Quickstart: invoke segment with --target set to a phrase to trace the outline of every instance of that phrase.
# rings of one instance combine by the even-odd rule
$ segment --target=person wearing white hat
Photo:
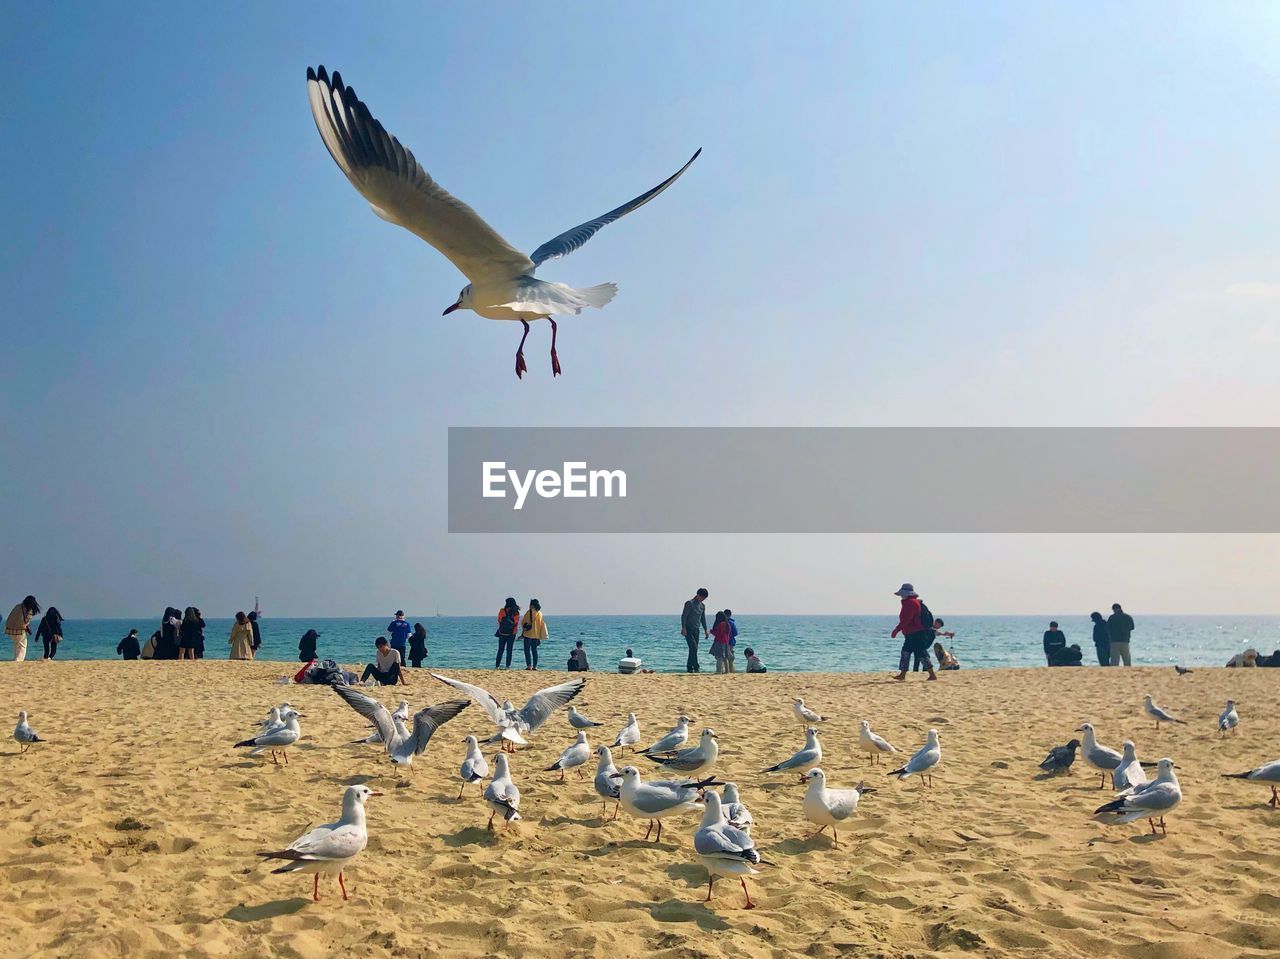
[[[916,591],[911,583],[905,583],[893,594],[901,598],[901,607],[899,621],[891,633],[891,637],[897,637],[899,633],[903,633],[904,639],[899,662],[899,673],[894,677],[899,681],[905,681],[912,653],[920,653],[931,680],[937,679],[929,654],[929,646],[934,637],[931,614],[927,626],[921,616],[928,615]]]

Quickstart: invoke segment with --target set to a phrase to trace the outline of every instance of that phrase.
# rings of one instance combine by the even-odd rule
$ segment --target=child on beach
[[[939,662],[939,669],[946,671],[957,670],[961,668],[957,659],[952,651],[944,648],[941,642],[935,642],[933,649],[936,656]],[[953,637],[955,633],[940,634]]]
[[[917,673],[928,658],[927,647],[913,649],[913,662],[912,671]],[[945,622],[939,618],[934,618],[934,636],[943,636],[954,639],[955,633],[950,631],[944,631]],[[941,644],[934,644],[935,652],[941,648]],[[939,653],[939,660],[941,663],[941,657]],[[940,668],[948,668],[944,666]]]
[[[744,650],[746,658],[746,673],[766,673],[767,670],[761,659],[751,647],[748,647]]]
[[[714,623],[710,631],[712,639],[711,653],[715,662],[715,672],[718,674],[730,672],[728,666],[730,630],[728,619],[724,611],[716,612]]]
[[[589,671],[589,664],[582,640],[577,642],[574,649],[570,651],[567,667],[568,671],[584,672]]]
[[[138,660],[141,654],[140,644],[138,638],[138,631],[136,628],[130,630],[127,636],[121,639],[116,648],[117,654],[121,655],[124,660]]]

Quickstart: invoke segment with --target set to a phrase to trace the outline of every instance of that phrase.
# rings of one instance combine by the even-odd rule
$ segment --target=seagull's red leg
[[[493,812],[491,812],[491,815],[486,827],[487,830],[492,831],[494,827],[493,826],[493,821],[496,814],[496,810]]]
[[[708,890],[707,897],[702,901],[706,902],[710,902],[712,898],[712,888],[714,877],[709,873],[708,880]]]
[[[522,378],[522,374],[528,369],[523,356],[523,347],[529,333],[530,328],[528,322],[522,318],[521,322],[524,328],[524,332],[517,351],[515,367],[516,374],[518,378]]]
[[[319,874],[315,873],[313,876],[313,901],[319,902],[320,898],[318,892],[318,880]]]
[[[340,870],[338,875],[338,879],[342,892],[344,901],[348,901],[349,897],[345,885],[343,872]]]
[[[615,804],[615,809],[612,817],[609,822],[615,821],[618,817],[619,812],[620,808],[620,802]]]
[[[655,838],[655,843],[660,842],[662,827],[661,819],[657,819],[657,835]]]
[[[648,826],[644,840],[648,840],[653,829],[654,820],[649,820]]]
[[[751,900],[747,886],[744,877],[740,877],[740,880],[746,899],[745,909],[751,909],[755,908],[755,903]]]
[[[562,373],[558,358],[556,348],[557,325],[553,317],[547,316],[553,332],[551,354],[553,377]]]
[[[1272,786],[1272,796],[1270,804],[1273,808],[1280,808],[1280,795],[1278,795],[1276,786]]]
[[[838,847],[838,830],[833,826],[833,848]]]

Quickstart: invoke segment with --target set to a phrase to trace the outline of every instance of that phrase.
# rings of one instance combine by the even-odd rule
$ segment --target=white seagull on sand
[[[587,740],[587,734],[585,730],[580,730],[574,743],[564,750],[556,762],[543,771],[560,771],[560,782],[564,782],[566,769],[575,769],[579,778],[582,778],[581,766],[587,762],[591,755],[591,749]]]
[[[869,721],[863,719],[860,724],[859,745],[862,750],[870,755],[873,763],[878,763],[881,754],[894,753],[898,751],[894,746],[871,730]]]
[[[306,70],[310,108],[323,142],[340,169],[381,218],[415,233],[449,259],[470,281],[444,313],[467,308],[487,319],[520,321],[524,328],[515,367],[518,378],[526,369],[522,351],[531,320],[547,318],[552,325],[552,376],[561,372],[556,350],[556,325],[552,315],[577,314],[586,306],[603,307],[616,295],[616,284],[608,283],[582,289],[534,278],[541,263],[571,254],[605,226],[646,204],[670,186],[696,159],[701,149],[677,172],[657,186],[625,204],[554,237],[527,255],[513,248],[469,206],[450,195],[421,168],[410,151],[388,133],[336,71],[330,77],[323,66]]]
[[[722,793],[722,808],[727,822],[738,828],[749,831],[754,821],[751,813],[746,805],[741,801],[738,788],[735,783],[729,782],[724,785]]]
[[[1144,698],[1144,708],[1147,714],[1155,720],[1156,724],[1156,728],[1158,731],[1161,722],[1172,723],[1185,723],[1185,721],[1174,717],[1154,702],[1152,695],[1146,695]]]
[[[507,754],[501,752],[495,757],[493,777],[484,792],[483,797],[492,810],[486,829],[493,829],[494,816],[501,812],[506,823],[517,821],[521,818],[518,811],[520,803],[520,792],[511,777]]]
[[[689,724],[694,720],[684,715],[680,715],[674,727],[666,734],[653,744],[640,752],[647,755],[653,755],[673,753],[679,749],[687,742]]]
[[[912,774],[920,774],[924,783],[927,775],[927,784],[930,788],[932,784],[932,769],[941,762],[941,751],[938,730],[930,729],[928,733],[926,743],[902,766],[886,775],[897,777],[899,781],[904,780]]]
[[[613,776],[621,781],[620,802],[622,809],[632,816],[650,820],[644,839],[648,839],[656,821],[658,827],[654,842],[660,841],[663,817],[701,810],[700,791],[708,787],[719,784],[712,778],[696,781],[653,781],[646,783],[641,780],[639,768],[627,766]]]
[[[663,770],[692,777],[708,772],[714,767],[718,757],[718,741],[713,729],[707,728],[702,731],[698,745],[677,752],[668,759],[646,754],[646,757],[660,766]]]
[[[1234,700],[1228,700],[1226,704],[1226,708],[1220,716],[1218,722],[1218,727],[1220,732],[1230,732],[1233,736],[1239,724],[1239,717]]]
[[[344,868],[365,849],[368,839],[365,816],[365,802],[369,797],[382,795],[363,785],[353,785],[346,788],[343,797],[342,815],[337,822],[318,826],[297,839],[285,849],[277,852],[257,853],[267,860],[287,860],[283,865],[272,873],[313,872],[313,900],[319,902],[318,883],[320,874],[337,875],[344,901],[349,898],[345,887]]]
[[[819,741],[817,729],[811,726],[806,728],[804,746],[789,758],[762,771],[765,773],[789,770],[799,770],[802,780],[804,772],[820,764],[822,757],[822,749]]]
[[[572,704],[567,709],[567,718],[570,725],[575,729],[582,730],[602,726],[603,723],[591,719],[584,714],[580,713]]]
[[[301,735],[298,719],[299,714],[291,709],[282,714],[283,724],[265,731],[256,737],[236,743],[234,748],[251,747],[251,755],[257,755],[265,751],[270,751],[273,763],[280,765],[276,750],[288,766],[287,748],[295,744]]]
[[[815,835],[819,835],[828,827],[832,828],[833,846],[838,846],[838,827],[853,816],[863,794],[875,791],[861,782],[851,789],[830,789],[826,787],[824,771],[820,768],[811,769],[803,779],[808,782],[802,805],[803,814],[811,822],[820,827]]]
[[[721,799],[714,791],[708,790],[705,794],[705,806],[701,823],[694,835],[694,849],[708,873],[708,890],[705,902],[711,901],[714,879],[718,876],[735,876],[739,878],[744,892],[746,909],[754,908],[744,876],[758,874],[754,866],[763,862],[749,833],[729,823],[723,813]]]
[[[462,782],[458,797],[460,800],[467,784],[478,782],[488,776],[489,770],[488,764],[479,747],[477,738],[473,735],[468,735],[464,741],[467,746],[467,752],[459,771],[459,777]]]
[[[358,713],[371,721],[382,736],[384,749],[392,764],[409,767],[411,772],[414,757],[423,753],[435,731],[470,705],[466,700],[454,700],[426,707],[414,714],[412,730],[408,728],[403,720],[396,718],[377,700],[353,688],[337,685],[330,687]]]
[[[1155,817],[1159,817],[1159,831],[1167,835],[1163,815],[1177,806],[1183,798],[1175,772],[1173,759],[1163,758],[1157,764],[1157,778],[1127,790],[1095,811],[1094,819],[1105,824],[1125,824],[1141,818],[1148,818],[1152,834],[1157,832]]]
[[[1147,777],[1142,764],[1137,758],[1135,744],[1130,740],[1126,740],[1123,744],[1123,751],[1120,763],[1112,772],[1112,780],[1113,788],[1118,791],[1125,790],[1138,786],[1147,782]]]
[[[1223,774],[1225,777],[1257,782],[1270,786],[1272,794],[1268,804],[1274,808],[1280,808],[1280,794],[1277,789],[1280,784],[1280,759],[1278,759],[1241,773],[1231,774]]]
[[[526,744],[523,736],[531,733],[544,724],[557,710],[566,705],[585,688],[586,680],[579,678],[535,692],[521,709],[517,710],[509,700],[501,704],[486,690],[475,685],[432,673],[433,677],[469,696],[482,707],[499,730],[487,740],[490,743],[502,742],[503,751],[514,751],[514,746]]]
[[[609,747],[602,745],[596,748],[598,765],[593,784],[596,792],[603,799],[602,810],[602,822],[607,811],[607,803],[611,800],[615,801],[614,815],[610,821],[617,818],[619,806],[620,786],[617,775],[617,770]]]
[[[641,739],[641,731],[636,714],[633,712],[628,714],[628,722],[618,734],[612,745],[616,747],[630,747],[634,749]]]
[[[18,721],[13,732],[13,738],[20,746],[20,754],[26,753],[34,743],[45,742],[28,723],[28,713],[23,709],[18,715]]]
[[[1122,754],[1097,742],[1094,727],[1089,723],[1085,723],[1075,730],[1083,734],[1081,753],[1087,763],[1100,771],[1101,775],[1099,789],[1105,788],[1109,774],[1120,766],[1122,759]]]
[[[807,707],[803,698],[795,698],[793,702],[793,712],[802,725],[806,727],[818,723],[825,722],[827,718]]]

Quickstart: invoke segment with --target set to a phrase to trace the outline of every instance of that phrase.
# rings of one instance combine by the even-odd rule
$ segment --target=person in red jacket
[[[895,638],[901,633],[904,639],[899,662],[899,673],[894,677],[899,681],[905,681],[912,654],[922,653],[923,663],[929,674],[929,680],[937,680],[928,651],[933,635],[932,629],[924,626],[921,617],[921,602],[911,583],[905,583],[893,594],[901,598],[900,620],[891,633],[891,638]]]

